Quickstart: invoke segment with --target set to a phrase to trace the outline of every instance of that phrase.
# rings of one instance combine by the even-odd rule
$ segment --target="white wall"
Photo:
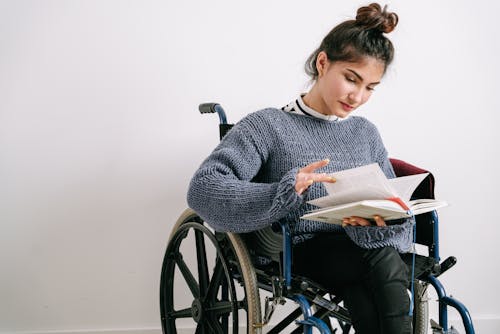
[[[0,1],[0,332],[147,329],[159,332],[158,285],[161,262],[167,238],[174,221],[186,206],[185,197],[189,177],[218,141],[216,116],[199,116],[197,104],[216,100],[226,108],[230,122],[265,106],[281,106],[305,89],[307,80],[302,70],[303,62],[333,25],[352,16],[360,3],[349,1],[186,1],[56,1]],[[430,169],[437,177],[437,195],[452,204],[441,212],[441,246],[443,256],[456,255],[460,262],[442,278],[448,291],[468,305],[474,319],[489,319],[493,334],[500,328],[499,292],[495,287],[500,271],[496,246],[500,229],[494,209],[498,206],[500,181],[493,173],[499,169],[498,109],[499,43],[498,4],[487,1],[392,1],[390,7],[400,15],[400,24],[391,37],[397,49],[397,59],[370,103],[358,112],[378,125],[391,155]]]

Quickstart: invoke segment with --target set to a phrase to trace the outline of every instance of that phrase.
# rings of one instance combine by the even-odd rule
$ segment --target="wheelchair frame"
[[[238,332],[239,323],[238,310],[244,308],[247,318],[247,333],[261,333],[263,327],[267,325],[276,307],[290,298],[300,306],[266,333],[279,333],[295,321],[298,326],[292,333],[312,334],[315,327],[321,334],[335,333],[327,320],[331,317],[336,318],[343,333],[349,333],[351,326],[348,311],[340,305],[341,299],[330,294],[330,300],[324,297],[329,293],[317,284],[301,277],[294,277],[291,271],[292,237],[288,224],[281,224],[282,236],[281,240],[282,246],[276,263],[268,268],[259,268],[253,264],[244,239],[239,234],[214,232],[205,226],[203,220],[193,211],[189,209],[182,214],[172,232],[163,261],[160,283],[160,309],[163,334],[177,334],[176,320],[180,318],[192,318],[197,324],[196,334],[209,333],[228,333],[232,329],[233,334]],[[414,333],[427,333],[428,312],[426,295],[429,284],[434,288],[438,297],[439,313],[439,322],[431,321],[432,333],[458,333],[453,327],[448,325],[448,307],[455,308],[460,315],[467,334],[475,334],[471,317],[465,305],[448,295],[438,277],[457,263],[453,255],[440,263],[439,244],[439,222],[437,211],[417,217],[415,242],[428,247],[428,257],[413,254],[410,258],[412,270],[417,270],[412,275],[414,291],[412,291],[414,307]],[[195,299],[190,307],[176,310],[174,306],[174,277],[175,267],[180,271]],[[187,237],[189,230],[194,230],[197,258],[198,282],[185,263],[180,250],[182,241]],[[220,139],[233,125],[228,123],[224,109],[218,103],[206,103],[199,106],[200,113],[217,113],[219,117]],[[212,279],[210,280],[206,255],[206,239],[214,245],[216,256]],[[261,314],[259,288],[271,292],[273,297],[266,297],[264,319]],[[238,300],[234,280],[243,287],[244,295],[242,300]],[[390,159],[393,164],[405,164],[414,168],[418,168],[395,159]],[[430,173],[431,192],[433,196],[434,179]]]

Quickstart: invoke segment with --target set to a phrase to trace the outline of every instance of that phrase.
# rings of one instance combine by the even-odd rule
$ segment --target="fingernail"
[[[330,177],[331,182],[336,182],[336,179],[334,177]]]
[[[329,160],[331,159],[327,158],[323,160],[325,163],[329,163],[331,161]]]
[[[312,180],[308,180],[307,183],[309,185],[313,184],[314,181]]]

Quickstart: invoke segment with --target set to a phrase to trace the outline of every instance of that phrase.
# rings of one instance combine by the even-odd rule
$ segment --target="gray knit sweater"
[[[303,195],[298,195],[295,190],[295,177],[299,168],[316,161],[329,158],[331,163],[317,172],[333,172],[377,162],[389,179],[395,176],[385,148],[376,127],[363,117],[352,116],[343,121],[333,122],[304,115],[300,115],[270,108],[253,113],[245,117],[232,128],[196,172],[191,181],[187,197],[189,206],[216,230],[241,233],[253,231],[268,227],[277,222],[289,222],[294,238],[294,242],[299,242],[312,237],[317,233],[328,232],[347,233],[354,242],[363,248],[373,248],[391,246],[402,252],[409,251],[412,243],[412,219],[400,224],[383,227],[372,226],[366,227],[349,227],[300,219],[303,214],[313,209],[306,201],[326,195],[326,191],[322,183],[315,183]]]

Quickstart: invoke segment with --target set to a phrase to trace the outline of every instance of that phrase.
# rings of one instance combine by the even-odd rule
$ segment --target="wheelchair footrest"
[[[436,277],[440,276],[442,274],[448,270],[452,267],[457,263],[457,259],[453,256],[447,257],[444,261],[439,264],[439,268],[435,274],[433,275]]]

